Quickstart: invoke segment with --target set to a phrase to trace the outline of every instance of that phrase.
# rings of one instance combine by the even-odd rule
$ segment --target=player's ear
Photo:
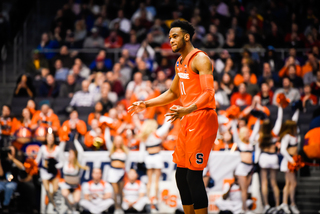
[[[189,41],[190,39],[190,34],[186,33],[185,33],[184,37],[185,41]]]

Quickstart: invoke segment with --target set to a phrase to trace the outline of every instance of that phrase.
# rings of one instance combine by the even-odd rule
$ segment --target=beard
[[[177,48],[175,50],[171,50],[174,52],[172,53],[177,53],[178,52],[184,47],[186,43],[183,37],[182,40],[182,45],[178,46],[177,44]]]

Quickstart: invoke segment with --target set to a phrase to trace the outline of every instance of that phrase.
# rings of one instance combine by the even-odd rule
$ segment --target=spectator
[[[168,58],[164,57],[162,57],[161,62],[157,69],[156,68],[156,72],[157,72],[161,70],[165,72],[165,74],[168,78],[172,78],[173,77],[175,73],[174,69],[174,65],[173,67],[169,62]]]
[[[144,183],[139,180],[138,179],[138,175],[135,169],[130,169],[129,173],[128,174],[128,180],[125,184],[123,188],[123,196],[122,209],[126,212],[131,210],[140,212],[144,209],[148,202],[148,198],[146,196],[146,187]]]
[[[62,125],[59,133],[60,141],[68,141],[69,139],[69,134],[71,134],[72,133],[74,137],[77,134],[84,136],[86,134],[87,130],[86,123],[78,118],[79,116],[77,111],[75,110],[73,110],[70,114],[70,119],[65,121]]]
[[[216,40],[216,39],[212,34],[208,33],[203,41],[202,46],[202,48],[207,49],[213,49],[218,47],[219,45],[217,41]]]
[[[124,95],[124,90],[121,83],[116,77],[113,72],[107,72],[106,75],[106,80],[110,83],[111,87],[111,91],[116,93],[118,97],[120,97]]]
[[[262,45],[257,42],[254,34],[253,33],[249,33],[248,36],[248,43],[243,46],[243,49],[250,49],[248,50],[252,51],[252,56],[254,60],[258,60],[260,59],[259,55],[260,57],[260,53],[259,51],[263,48]]]
[[[272,79],[275,85],[279,85],[279,79],[277,75],[277,74],[272,72],[271,67],[269,62],[264,62],[263,64],[263,68],[262,77],[261,75],[258,79],[258,84],[261,86],[262,83],[267,81],[268,79]]]
[[[146,81],[143,81],[142,77],[142,73],[138,72],[134,74],[134,76],[133,81],[129,82],[128,86],[127,84],[127,89],[125,90],[130,91],[134,92],[132,93],[137,93],[141,90],[145,88],[146,88]]]
[[[103,106],[101,102],[98,101],[95,105],[94,110],[94,112],[91,112],[88,116],[87,122],[89,126],[90,124],[91,126],[91,122],[93,119],[97,119],[99,122],[100,117],[105,113],[103,110]]]
[[[231,97],[230,103],[231,105],[244,106],[251,105],[252,100],[252,96],[251,95],[247,93],[246,88],[247,90],[246,85],[245,83],[241,83],[238,88],[239,90],[239,92],[235,92]]]
[[[284,77],[282,83],[283,88],[280,88],[275,91],[272,103],[274,104],[272,105],[277,105],[276,99],[278,94],[283,93],[286,97],[286,98],[290,100],[290,103],[296,101],[300,100],[300,94],[297,88],[292,88],[290,80],[288,77]]]
[[[74,63],[74,59],[71,57],[67,46],[66,47],[65,45],[61,47],[60,50],[59,54],[54,57],[53,60],[53,61],[57,61],[55,60],[60,59],[64,67],[68,68],[70,69]]]
[[[141,45],[138,43],[137,42],[137,36],[135,34],[131,34],[130,37],[130,43],[128,43],[124,44],[123,49],[127,49],[129,52],[129,56],[133,58],[135,58],[137,54],[138,50],[139,49]]]
[[[31,121],[30,127],[32,130],[36,130],[38,127],[42,126],[46,128],[51,127],[53,132],[57,132],[59,130],[60,126],[60,122],[58,116],[55,114],[54,114],[52,109],[50,109],[49,105],[47,102],[43,102],[43,103],[40,108],[41,110],[35,113],[34,114]]]
[[[105,66],[104,61],[105,60],[101,57],[97,57],[99,58],[96,58],[95,63],[96,61],[96,66],[91,69],[92,74],[93,73],[100,72],[107,72],[109,69]]]
[[[219,32],[217,26],[215,24],[211,24],[209,27],[209,34],[211,34],[215,39],[217,43],[217,45],[220,49],[224,44],[224,39],[223,35]]]
[[[231,98],[232,94],[236,91],[236,87],[234,86],[232,78],[230,74],[228,73],[224,73],[226,74],[223,74],[221,83],[220,84],[221,89],[227,94],[229,99]]]
[[[73,32],[70,30],[68,30],[67,35],[65,39],[64,45],[69,49],[77,49],[82,48],[82,43],[84,42],[80,41],[76,41],[75,38],[75,36]]]
[[[269,45],[267,48],[267,52],[264,58],[264,62],[270,63],[269,64],[271,68],[271,71],[274,73],[281,69],[282,64],[282,60],[278,58],[277,53],[275,51],[274,47]]]
[[[164,71],[161,70],[157,72],[157,77],[153,82],[153,88],[154,88],[160,91],[160,93],[162,93],[166,91],[167,90],[166,83],[165,83],[167,79],[166,74],[165,75]]]
[[[17,84],[14,90],[14,97],[28,97],[33,98],[35,95],[35,90],[32,81],[31,77],[25,74],[22,75],[21,74],[16,83]]]
[[[47,60],[42,58],[39,53],[39,50],[35,49],[36,50],[33,50],[32,60],[29,61],[26,66],[26,73],[27,73],[33,76],[40,74],[42,72],[40,72],[42,68],[47,68],[49,67],[48,62]]]
[[[85,24],[84,20],[78,20],[77,22],[76,20],[75,27],[74,38],[76,42],[81,42],[85,40],[87,33]]]
[[[112,106],[118,101],[118,97],[116,93],[111,91],[111,86],[109,82],[105,81],[102,85],[100,92],[95,96],[95,100],[100,100],[104,107],[104,110],[106,110],[110,105],[109,101],[110,103],[111,101]]]
[[[55,80],[60,81],[66,81],[69,71],[68,68],[64,67],[63,66],[62,61],[59,59],[58,58],[55,62]]]
[[[81,84],[84,79],[80,74],[80,70],[81,72],[79,64],[75,64],[69,72],[69,74],[73,75],[75,78],[76,83]]]
[[[308,55],[308,59],[304,65],[302,67],[302,76],[303,78],[306,74],[311,72],[311,73],[316,71],[319,70],[320,66],[320,62],[315,55],[311,52],[309,52]]]
[[[58,97],[60,89],[60,85],[56,82],[55,81],[54,77],[50,74],[46,76],[46,81],[43,81],[43,82],[40,87],[39,92],[40,97],[51,97],[55,98]]]
[[[124,12],[121,8],[119,11],[118,9],[118,17],[110,22],[109,29],[114,29],[114,25],[115,23],[119,23],[120,27],[120,30],[124,32],[125,33],[129,33],[131,29],[131,23],[128,19],[124,17]]]
[[[214,82],[215,98],[217,108],[219,108],[221,105],[226,106],[230,105],[230,102],[228,96],[226,92],[222,90],[220,90],[218,81],[215,80]]]
[[[4,191],[4,195],[3,208],[2,206],[3,211],[9,213],[8,210],[11,199],[12,196],[17,187],[18,178],[19,172],[19,168],[17,167],[22,165],[23,164],[15,159],[16,149],[12,146],[6,148],[7,150],[8,148],[10,152],[5,152],[1,154],[0,165],[0,179],[1,177],[0,186],[0,192]]]
[[[136,72],[140,72],[143,76],[142,75],[143,80],[151,80],[152,78],[151,72],[147,67],[146,62],[144,61],[140,58],[136,58],[136,62],[137,66],[133,72],[135,74]]]
[[[114,48],[118,48],[122,47],[123,43],[123,39],[122,37],[118,35],[116,30],[112,30],[109,36],[110,37],[107,37],[104,41],[104,47],[107,48],[113,49]]]
[[[103,59],[104,65],[105,68],[106,66],[107,70],[107,71],[112,70],[112,65],[113,67],[111,59],[107,58],[106,57],[106,51],[104,50],[100,50],[98,54],[96,59],[100,58]],[[94,61],[90,64],[89,68],[92,70],[95,68],[97,63],[96,60]]]
[[[91,30],[91,36],[87,37],[84,41],[83,47],[86,48],[103,48],[104,46],[104,41],[102,37],[100,35],[99,37],[98,29],[95,27],[94,26]]]
[[[99,123],[98,119],[95,118],[91,120],[91,130],[89,131],[85,134],[84,143],[88,150],[100,150],[101,147],[105,147],[105,145],[104,136],[100,127],[99,128]]]
[[[0,132],[1,136],[0,141],[0,146],[3,147],[10,145],[10,141],[9,137],[11,136],[12,132],[12,125],[14,120],[17,120],[11,116],[11,107],[8,105],[3,105],[2,108],[2,114],[0,118],[0,125],[1,129]]]
[[[89,89],[89,81],[85,80],[83,80],[82,85],[82,89],[81,91],[77,91],[74,95],[70,103],[71,106],[75,106],[79,107],[83,106],[84,107],[89,107],[94,105],[94,94],[90,93],[88,89]]]
[[[105,80],[105,75],[103,73],[99,72],[95,74],[94,81],[93,83],[90,83],[89,88],[89,92],[92,94],[96,94],[100,92],[101,88],[102,85]]]
[[[319,99],[320,95],[320,71],[319,69],[316,73],[316,81],[315,81],[312,83],[311,84],[312,94],[316,95]]]
[[[317,79],[317,71],[318,70],[306,73],[306,75],[304,75],[303,80],[304,84],[307,85],[308,85],[316,81]],[[320,70],[320,67],[319,68]]]
[[[261,31],[263,27],[263,23],[264,19],[257,11],[257,8],[256,7],[252,7],[251,11],[250,9],[250,14],[247,21],[246,26],[247,30],[249,30],[251,26],[255,25],[259,27]]]
[[[304,85],[303,82],[302,78],[297,76],[296,70],[296,66],[294,65],[289,65],[288,68],[288,77],[292,83],[294,88],[298,88],[299,89],[303,88]]]
[[[289,56],[285,63],[284,67],[279,71],[279,77],[282,78],[283,78],[283,77],[288,75],[288,69],[289,65],[294,64],[296,68],[296,72],[297,76],[302,77],[301,68],[298,64],[297,65],[293,56]]]
[[[246,84],[247,88],[247,93],[248,93],[253,97],[255,95],[259,92],[259,88],[257,84],[251,84],[251,82],[250,73],[248,72],[244,72],[243,75],[243,82]]]
[[[92,172],[92,180],[83,184],[81,188],[84,196],[84,198],[80,200],[80,206],[82,207],[86,210],[91,212],[92,213],[101,213],[108,210],[113,204],[114,206],[114,200],[112,199],[113,189],[112,191],[112,186],[108,183],[102,180],[102,176],[101,169],[99,168],[94,168]]]
[[[39,51],[43,51],[45,49],[55,49],[59,47],[59,46],[58,42],[50,40],[49,37],[50,36],[46,33],[43,33],[41,37],[41,41],[37,48]],[[53,52],[47,52],[45,53],[44,54],[44,55],[46,59],[50,59],[54,57],[55,55],[55,53]]]
[[[282,30],[279,30],[278,26],[273,20],[271,23],[271,32],[266,36],[266,40],[265,43],[271,46],[278,48],[282,47],[282,45],[284,41],[284,36],[281,31]]]
[[[223,50],[220,54],[220,56],[215,62],[215,70],[220,74],[223,70],[225,68],[227,59],[230,57],[229,52],[227,50]]]
[[[165,40],[165,35],[163,30],[161,26],[161,21],[160,19],[156,19],[154,25],[151,27],[150,31],[151,32],[147,34],[147,38],[148,44],[153,48],[158,47],[162,46],[161,45]]]
[[[137,58],[141,58],[141,60],[145,63],[146,67],[146,69],[152,72],[154,71],[156,66],[157,66],[155,61],[154,63],[155,52],[152,47],[148,45],[146,41],[143,41],[140,48],[139,49],[137,53]],[[155,78],[154,73],[153,73],[150,75],[154,78]],[[139,64],[138,65],[139,67]]]
[[[303,107],[304,108],[309,105],[317,105],[318,103],[318,97],[314,95],[311,93],[311,89],[310,85],[305,85],[304,88],[304,93],[301,97],[301,99]]]
[[[84,64],[80,58],[76,58],[74,64],[80,67],[80,71],[79,76],[85,79],[87,79],[89,76],[91,72],[89,68]]]
[[[248,74],[249,76],[250,74],[250,82],[251,84],[255,84],[257,83],[257,79],[256,75],[250,72],[250,68],[247,64],[243,65],[241,70],[241,74],[237,74],[234,78],[233,83],[234,81],[235,86],[239,86],[240,84],[244,82],[244,75]]]
[[[13,119],[12,123],[11,132],[11,133],[15,133],[17,131],[21,128],[26,127],[26,128],[30,128],[31,124],[31,113],[29,109],[27,108],[25,108],[22,110],[21,119],[17,120],[18,119]]]
[[[261,99],[261,105],[264,106],[270,105],[272,104],[273,96],[274,93],[273,92],[270,88],[267,82],[262,82],[261,85],[261,91],[257,94]]]
[[[302,42],[298,36],[299,35],[295,32],[292,32],[292,33],[288,42],[286,42],[286,47],[289,48],[293,48],[297,49],[305,47],[304,46]]]
[[[108,31],[108,22],[110,22],[106,19],[107,20],[103,20],[103,18],[100,14],[96,19],[94,23],[94,25],[97,29],[98,28],[99,33],[103,38],[107,37]]]
[[[136,11],[131,18],[132,23],[133,22],[137,19],[141,19],[144,15],[148,21],[151,22],[153,21],[153,16],[151,12],[147,10],[146,11],[145,3],[141,2],[139,7],[140,8],[136,10]]]

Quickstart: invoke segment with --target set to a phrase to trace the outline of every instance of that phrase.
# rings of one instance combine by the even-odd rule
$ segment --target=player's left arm
[[[213,77],[212,66],[213,66],[209,57],[205,54],[201,52],[197,54],[192,62],[191,67],[193,71],[197,71],[199,74],[201,89],[202,89],[202,93],[193,104],[189,105],[191,106],[183,107],[174,105],[171,109],[172,113],[168,113],[167,116],[171,116],[170,121],[174,121],[178,118],[180,118],[198,109],[200,109],[205,106],[209,103],[214,101],[214,95],[215,93],[213,83]]]

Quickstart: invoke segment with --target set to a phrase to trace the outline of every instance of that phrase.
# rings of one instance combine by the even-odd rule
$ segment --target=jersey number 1
[[[181,89],[180,87],[181,91],[181,95],[186,95],[184,84],[182,81],[180,85],[181,85]]]

